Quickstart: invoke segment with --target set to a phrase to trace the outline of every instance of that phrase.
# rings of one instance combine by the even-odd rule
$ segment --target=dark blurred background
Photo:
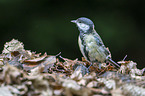
[[[78,39],[79,32],[75,24],[69,22],[73,19],[76,19],[80,17],[87,17],[91,19],[95,24],[95,28],[102,38],[106,46],[108,46],[112,54],[113,59],[116,61],[122,60],[126,54],[129,56],[125,60],[132,60],[138,63],[138,67],[140,68],[144,67],[145,61],[145,42],[144,44],[145,38],[145,0],[75,0],[33,0],[0,0],[0,31],[1,35],[0,40],[0,51],[4,50],[3,49],[3,45],[8,41],[14,38],[24,43],[26,49],[42,53],[46,52],[51,55],[55,55],[62,51],[62,56],[67,58],[74,59],[78,58],[81,60],[82,55],[81,54],[77,43]]]

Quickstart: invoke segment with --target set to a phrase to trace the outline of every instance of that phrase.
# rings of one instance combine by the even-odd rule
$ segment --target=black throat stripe
[[[85,33],[84,35],[81,31],[80,34],[80,36],[81,42],[84,47],[83,50],[87,60],[90,61],[89,54],[88,56],[88,51],[86,49],[86,42],[84,41],[84,37]]]

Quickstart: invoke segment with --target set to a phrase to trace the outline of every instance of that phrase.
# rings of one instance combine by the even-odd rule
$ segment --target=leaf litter
[[[136,63],[132,61],[124,61],[124,60],[117,62],[122,66],[118,69],[115,68],[109,64],[103,63],[101,69],[98,68],[98,65],[93,64],[89,69],[87,67],[91,64],[84,59],[83,57],[81,62],[77,59],[73,60],[62,57],[61,54],[55,55],[57,56],[51,55],[47,55],[47,53],[41,54],[42,53],[31,52],[31,50],[25,50],[24,48],[24,44],[16,39],[12,39],[10,42],[6,42],[4,45],[4,49],[3,50],[1,55],[0,53],[0,96],[145,96],[145,76],[144,72],[145,68],[141,69],[137,69],[137,63]]]

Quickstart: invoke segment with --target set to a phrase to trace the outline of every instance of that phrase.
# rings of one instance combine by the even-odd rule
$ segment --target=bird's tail
[[[114,65],[115,65],[120,68],[120,65],[114,61],[110,58],[107,60]]]

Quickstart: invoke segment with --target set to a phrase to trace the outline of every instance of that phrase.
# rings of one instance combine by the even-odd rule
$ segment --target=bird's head
[[[75,23],[78,27],[78,28],[80,31],[85,33],[90,31],[93,30],[94,26],[94,23],[89,19],[84,17],[80,17],[82,18],[78,18],[77,20],[72,20],[71,22]]]

